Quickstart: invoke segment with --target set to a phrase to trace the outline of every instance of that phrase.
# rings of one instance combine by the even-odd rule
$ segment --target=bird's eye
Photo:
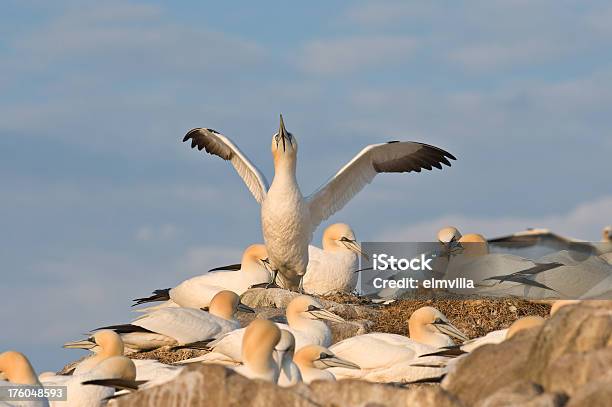
[[[436,318],[433,323],[436,324],[440,324],[444,322],[440,319],[440,318]]]
[[[309,305],[308,307],[308,311],[315,311],[321,309],[313,305]]]
[[[278,134],[274,136],[276,137],[274,137],[276,142],[280,141],[279,140],[279,135]]]

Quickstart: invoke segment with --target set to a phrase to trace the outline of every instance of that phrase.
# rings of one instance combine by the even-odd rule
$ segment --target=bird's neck
[[[275,173],[273,183],[297,183],[296,178],[296,162],[295,158],[291,157],[282,157],[274,160]]]
[[[257,373],[264,374],[274,370],[277,365],[276,362],[272,356],[272,352],[265,352],[261,351],[259,352],[255,352],[243,358],[248,365],[250,369]]]
[[[437,333],[431,332],[424,328],[420,327],[411,326],[409,327],[410,333],[410,338],[418,342],[428,345],[436,347],[448,346],[453,344],[452,340],[448,336],[441,333]]]

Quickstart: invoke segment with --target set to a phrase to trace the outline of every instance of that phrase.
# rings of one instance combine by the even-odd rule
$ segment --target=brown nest
[[[550,309],[550,304],[536,303],[521,299],[507,298],[481,298],[475,299],[434,299],[430,298],[422,299],[402,299],[388,305],[381,307],[379,316],[374,322],[373,331],[401,334],[405,335],[409,334],[407,321],[412,313],[417,309],[424,306],[432,306],[438,309],[456,326],[471,338],[482,336],[492,331],[507,328],[515,321],[521,317],[531,315],[548,316]]]

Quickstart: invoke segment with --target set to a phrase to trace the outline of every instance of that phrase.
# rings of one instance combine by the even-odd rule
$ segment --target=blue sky
[[[278,125],[278,113],[283,113],[288,128],[300,141],[298,176],[305,195],[317,188],[365,145],[395,139],[420,141],[441,146],[459,157],[452,167],[431,173],[380,176],[330,222],[343,221],[352,225],[361,240],[429,240],[444,223],[491,236],[530,227],[543,227],[588,240],[599,239],[601,227],[611,223],[612,197],[609,178],[612,153],[612,7],[605,1],[499,1],[446,4],[439,2],[373,2],[243,3],[241,7],[214,2],[105,2],[16,0],[5,2],[0,20],[0,262],[0,318],[8,324],[0,334],[0,350],[13,347],[28,354],[38,370],[56,369],[78,355],[59,346],[98,326],[130,320],[130,300],[216,266],[237,261],[243,248],[261,239],[258,206],[230,167],[219,159],[193,151],[180,140],[191,127],[212,127],[232,138],[271,179],[270,139]]]

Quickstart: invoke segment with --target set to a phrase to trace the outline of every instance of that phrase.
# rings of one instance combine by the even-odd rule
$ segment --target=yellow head
[[[295,165],[298,147],[296,138],[291,133],[286,130],[282,115],[280,117],[280,122],[279,131],[273,136],[272,141],[271,149],[274,160],[275,168],[276,168],[283,163],[291,163],[294,167]]]
[[[443,228],[439,230],[437,234],[437,238],[440,243],[447,244],[458,241],[462,236],[458,229],[452,226],[448,226]]]
[[[580,303],[582,301],[578,300],[574,299],[575,300],[559,300],[555,301],[551,307],[550,312],[550,316],[552,316],[561,308],[568,305]]]
[[[29,361],[26,356],[19,352],[13,351],[8,351],[0,354],[0,372],[9,382],[17,384],[32,385],[38,384],[38,380],[34,371]]]
[[[543,325],[545,321],[543,317],[537,316],[527,316],[517,320],[511,325],[506,334],[506,340],[517,334],[518,332]]]
[[[307,295],[301,295],[294,298],[288,305],[286,311],[287,320],[290,326],[295,326],[306,319],[313,320],[327,320],[337,322],[344,322],[344,319],[333,313],[324,309],[323,305],[316,299]]]
[[[328,226],[325,230],[322,239],[322,245],[324,250],[328,251],[349,250],[355,253],[360,254],[367,258],[367,255],[363,253],[359,244],[357,243],[355,235],[353,231],[349,225],[342,223],[338,223]]]
[[[248,265],[255,266],[265,266],[263,262],[268,260],[268,254],[265,245],[261,244],[253,244],[248,247],[243,253],[241,262],[243,271],[249,269]]]
[[[488,243],[486,239],[482,235],[478,234],[467,234],[462,236],[459,240],[459,242],[463,248],[463,255],[468,256],[475,257],[487,255],[489,252]]]
[[[463,341],[468,340],[467,336],[461,332],[458,328],[448,321],[447,317],[434,307],[427,306],[420,308],[413,312],[408,322],[409,326],[410,337],[419,342],[436,346],[436,342],[446,337],[451,337]]]
[[[242,356],[245,363],[249,364],[251,368],[256,370],[268,367],[272,359],[272,353],[281,338],[281,331],[273,322],[263,319],[256,319],[247,326],[244,334],[242,344]]]

